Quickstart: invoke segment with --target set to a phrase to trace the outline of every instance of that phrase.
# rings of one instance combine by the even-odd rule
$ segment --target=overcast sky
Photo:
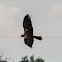
[[[39,56],[43,58],[44,60],[45,58],[45,62],[61,62],[62,60],[62,27],[61,29],[62,25],[62,0],[0,0],[0,55],[2,55],[4,59],[6,56],[8,59],[9,60],[20,60],[21,57],[24,56],[28,55],[29,57],[34,54],[35,57],[39,57]],[[26,14],[30,14],[34,30],[34,35],[41,35],[43,38],[43,40],[41,41],[34,39],[33,49],[32,47],[32,49],[25,45],[24,43],[24,39],[19,36],[24,33],[23,30],[23,19]]]

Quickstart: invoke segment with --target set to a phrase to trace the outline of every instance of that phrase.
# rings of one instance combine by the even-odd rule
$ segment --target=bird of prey
[[[24,41],[26,45],[32,48],[32,47],[34,40],[33,38],[40,40],[42,40],[42,37],[40,36],[34,36],[33,33],[33,29],[32,25],[31,18],[28,13],[24,18],[23,22],[24,34],[21,35],[21,37],[24,37]]]

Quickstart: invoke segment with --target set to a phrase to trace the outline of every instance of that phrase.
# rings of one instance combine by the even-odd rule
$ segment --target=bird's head
[[[24,34],[22,34],[21,37],[24,37]]]

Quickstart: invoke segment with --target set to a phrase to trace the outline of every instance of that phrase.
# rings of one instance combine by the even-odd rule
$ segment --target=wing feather
[[[32,47],[33,41],[33,29],[32,24],[30,18],[31,17],[27,14],[24,18],[23,24],[24,30],[24,38],[25,44],[29,46],[30,47]]]

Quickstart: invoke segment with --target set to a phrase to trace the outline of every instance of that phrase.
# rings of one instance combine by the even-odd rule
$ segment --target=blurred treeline
[[[20,62],[43,62],[45,61],[41,58],[39,57],[35,59],[34,60],[34,56],[33,54],[30,58],[29,60],[28,57],[29,56],[22,57]]]
[[[28,60],[28,56],[22,57],[19,62],[44,62],[44,60],[43,59],[39,57],[35,59],[34,60],[34,55],[32,55]],[[6,57],[3,61],[2,58],[2,56],[0,56],[0,62],[8,62],[7,59]],[[14,62],[16,61],[11,61]]]

